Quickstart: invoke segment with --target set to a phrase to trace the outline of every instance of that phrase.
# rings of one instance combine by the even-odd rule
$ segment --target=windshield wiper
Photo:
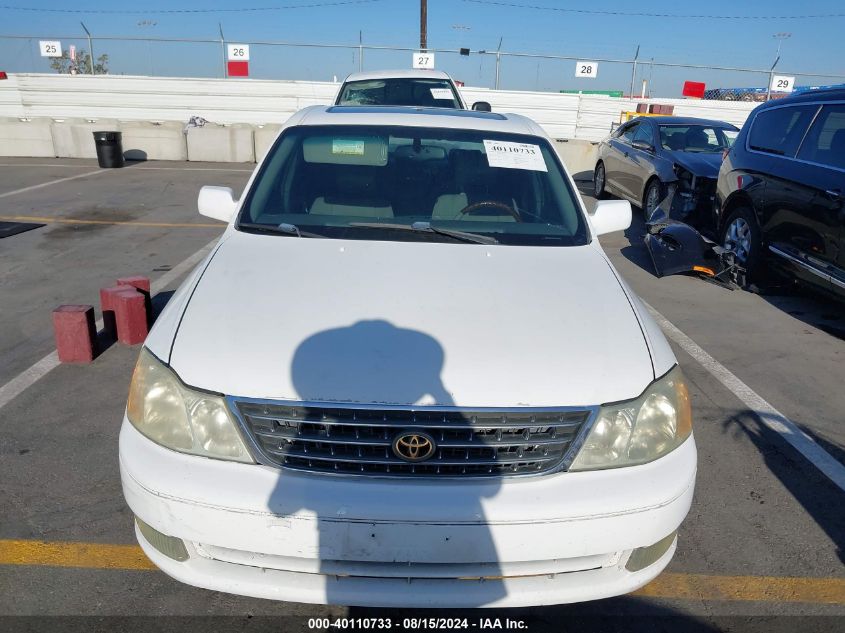
[[[428,232],[446,236],[457,240],[471,243],[492,245],[500,243],[495,238],[488,236],[478,234],[441,228],[432,226],[429,222],[419,221],[410,225],[404,224],[388,223],[366,222],[354,222],[349,224],[350,227],[361,228],[380,228],[413,232]]]
[[[290,236],[312,238],[323,238],[323,235],[305,231],[301,231],[295,224],[283,223],[277,225],[241,222],[236,227],[263,232]]]

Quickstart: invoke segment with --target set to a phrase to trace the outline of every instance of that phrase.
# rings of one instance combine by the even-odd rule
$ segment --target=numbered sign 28
[[[412,67],[416,69],[434,69],[435,61],[434,53],[415,52],[413,55]]]
[[[230,61],[249,61],[250,55],[249,45],[241,44],[227,44],[227,59]]]
[[[793,92],[795,77],[774,75],[772,79],[771,87],[770,88],[772,92]]]
[[[61,57],[62,55],[61,41],[39,41],[40,55],[43,57]]]
[[[580,78],[596,78],[598,70],[598,63],[593,61],[585,61],[581,60],[576,62],[575,73],[575,77]]]

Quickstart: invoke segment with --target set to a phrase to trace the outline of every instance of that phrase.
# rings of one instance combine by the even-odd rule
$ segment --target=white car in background
[[[386,70],[354,73],[348,76],[341,86],[335,100],[335,105],[344,106],[408,106],[468,109],[455,82],[448,74],[442,71],[415,69],[407,70]],[[490,111],[490,105],[486,102],[476,102],[471,109],[485,111]]]
[[[521,116],[442,109],[379,108],[379,112],[315,105],[292,116],[237,202],[229,188],[205,187],[198,196],[200,213],[229,223],[217,246],[174,295],[145,342],[132,379],[119,447],[123,493],[136,519],[136,536],[150,560],[172,577],[198,587],[277,600],[367,606],[420,607],[524,606],[590,600],[631,592],[655,578],[673,558],[678,528],[690,508],[697,470],[687,386],[665,337],[601,249],[597,236],[629,227],[632,212],[627,201],[601,201],[589,217],[571,179],[539,125]]]

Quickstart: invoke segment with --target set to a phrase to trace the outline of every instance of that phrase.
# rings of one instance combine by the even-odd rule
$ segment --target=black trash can
[[[115,131],[93,131],[96,148],[97,157],[99,166],[103,168],[119,168],[124,166],[124,159],[122,147],[122,136],[121,132]]]

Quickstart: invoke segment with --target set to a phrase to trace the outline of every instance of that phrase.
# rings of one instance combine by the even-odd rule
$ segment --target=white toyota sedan
[[[207,589],[287,601],[367,606],[418,607],[527,606],[590,600],[631,592],[657,576],[675,554],[677,530],[690,508],[697,468],[689,396],[683,375],[661,331],[606,257],[597,237],[629,226],[632,211],[626,201],[601,201],[590,216],[548,138],[534,121],[514,115],[443,109],[319,106],[292,116],[237,201],[228,188],[206,187],[199,194],[200,213],[229,222],[220,242],[177,291],[145,341],[132,380],[119,446],[124,495],[136,518],[136,536],[149,558],[172,578]]]

